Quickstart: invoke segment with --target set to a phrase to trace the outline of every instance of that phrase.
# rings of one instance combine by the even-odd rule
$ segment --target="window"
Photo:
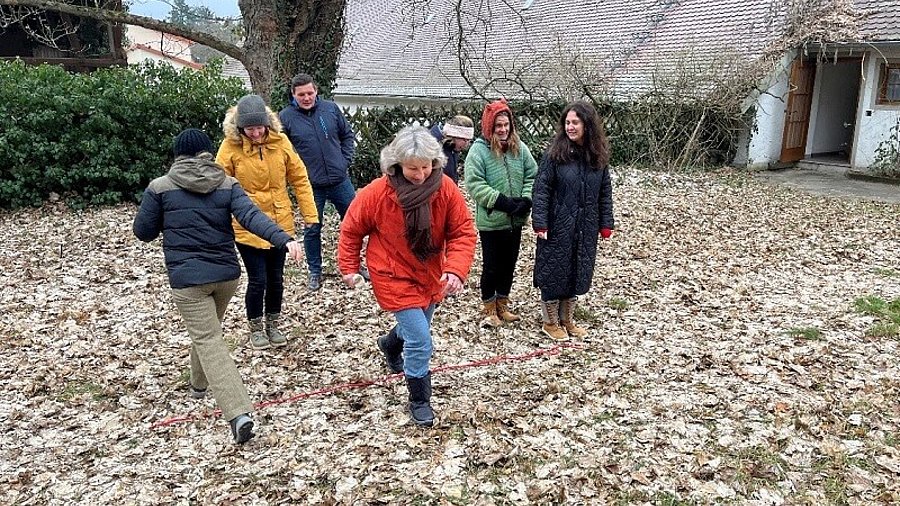
[[[877,104],[896,104],[900,105],[900,63],[889,63],[881,65],[881,73],[879,83],[880,83]]]

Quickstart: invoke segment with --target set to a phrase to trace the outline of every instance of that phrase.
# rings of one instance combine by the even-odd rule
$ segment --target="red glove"
[[[613,230],[611,229],[606,228],[602,228],[601,230],[600,228],[600,234],[603,239],[607,239],[611,237]]]

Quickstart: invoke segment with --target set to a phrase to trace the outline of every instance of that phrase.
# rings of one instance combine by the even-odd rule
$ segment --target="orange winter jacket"
[[[361,250],[364,236],[369,236],[366,257],[375,298],[382,309],[392,312],[413,308],[422,308],[442,300],[444,287],[439,280],[444,272],[451,273],[465,281],[473,260],[477,238],[471,215],[459,189],[449,177],[443,176],[441,187],[432,195],[431,208],[432,243],[443,246],[443,251],[422,262],[412,252],[405,235],[405,218],[396,193],[389,184],[386,176],[382,176],[358,192],[341,223],[337,263],[342,274],[359,272]]]
[[[287,136],[281,132],[281,125],[276,114],[269,111],[270,126],[268,137],[263,144],[255,145],[245,136],[240,133],[235,121],[235,107],[227,112],[223,125],[225,136],[216,156],[216,162],[223,167],[228,175],[236,178],[252,201],[267,215],[291,236],[295,235],[293,206],[287,191],[288,184],[293,187],[302,218],[306,224],[318,223],[317,211],[305,165],[297,154]],[[271,247],[270,243],[243,228],[237,221],[233,220],[232,224],[234,229],[236,242],[260,249],[267,249]]]

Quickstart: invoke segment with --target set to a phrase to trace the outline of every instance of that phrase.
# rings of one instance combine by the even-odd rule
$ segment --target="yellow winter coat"
[[[293,207],[287,191],[288,184],[293,187],[303,221],[307,224],[318,223],[317,212],[306,168],[285,134],[281,133],[281,125],[276,114],[267,108],[271,125],[267,138],[262,144],[254,144],[245,136],[241,134],[236,124],[234,106],[226,114],[223,126],[225,137],[218,151],[216,162],[223,167],[227,174],[236,178],[253,202],[267,215],[291,236],[295,235]],[[236,242],[260,249],[267,249],[271,247],[270,243],[246,230],[234,218],[232,222]]]

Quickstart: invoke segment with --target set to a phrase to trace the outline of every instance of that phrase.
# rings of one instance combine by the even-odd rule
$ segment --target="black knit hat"
[[[213,153],[213,145],[208,135],[204,132],[195,128],[187,128],[177,135],[174,141],[173,151],[175,156],[195,156],[202,152]]]
[[[236,123],[238,128],[243,128],[253,126],[262,126],[271,127],[269,116],[265,102],[260,96],[251,94],[243,97],[237,102]]]

